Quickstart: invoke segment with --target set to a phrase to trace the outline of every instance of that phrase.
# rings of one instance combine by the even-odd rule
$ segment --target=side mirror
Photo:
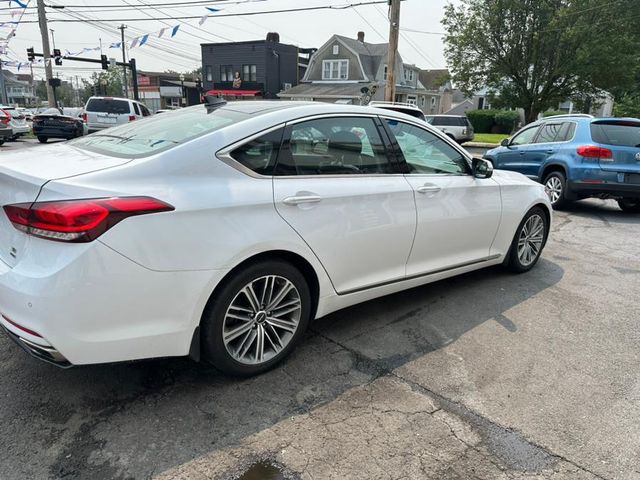
[[[472,160],[472,173],[475,178],[490,178],[493,173],[493,166],[491,162],[487,160],[480,158],[474,157]]]
[[[510,139],[508,138],[506,138],[501,141],[500,145],[504,147],[508,147],[510,144]]]

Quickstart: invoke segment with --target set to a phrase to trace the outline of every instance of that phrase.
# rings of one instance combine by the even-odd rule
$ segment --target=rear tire
[[[618,204],[620,208],[623,212],[630,213],[640,213],[640,198],[632,199],[627,198],[618,200]]]
[[[518,226],[504,264],[511,271],[517,273],[523,273],[533,268],[538,261],[546,242],[549,231],[549,222],[546,214],[541,207],[533,207],[524,217]]]
[[[241,376],[252,376],[271,369],[288,356],[302,338],[310,320],[312,300],[310,290],[304,277],[295,267],[281,260],[268,260],[247,266],[227,280],[209,301],[201,322],[201,344],[204,359],[226,374]]]
[[[567,206],[570,202],[567,197],[566,184],[566,178],[562,171],[553,171],[545,177],[543,184],[546,192],[551,204],[554,209],[561,209]]]
[[[47,143],[48,139],[48,137],[44,136],[38,136],[37,138],[40,143]]]

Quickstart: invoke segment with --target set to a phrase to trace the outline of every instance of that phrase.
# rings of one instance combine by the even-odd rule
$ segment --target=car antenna
[[[205,105],[208,114],[219,108],[227,104],[227,101],[220,97],[213,95],[205,95]]]

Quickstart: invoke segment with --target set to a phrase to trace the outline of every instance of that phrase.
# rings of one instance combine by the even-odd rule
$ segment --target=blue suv
[[[485,153],[484,158],[492,162],[495,168],[519,172],[544,184],[547,193],[554,208],[561,208],[572,201],[592,197],[616,199],[622,211],[640,213],[640,120],[628,118],[595,118],[589,115],[558,115],[540,120],[526,126],[509,139],[504,139],[500,146]]]

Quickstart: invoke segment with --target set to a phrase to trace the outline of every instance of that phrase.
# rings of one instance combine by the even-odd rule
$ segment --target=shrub
[[[553,110],[551,110],[543,112],[543,117],[548,117],[557,115],[561,115],[566,114],[566,112]]]
[[[474,131],[478,133],[511,133],[515,130],[516,126],[520,119],[519,113],[515,111],[503,110],[475,110],[466,112],[466,114],[474,128]]]

